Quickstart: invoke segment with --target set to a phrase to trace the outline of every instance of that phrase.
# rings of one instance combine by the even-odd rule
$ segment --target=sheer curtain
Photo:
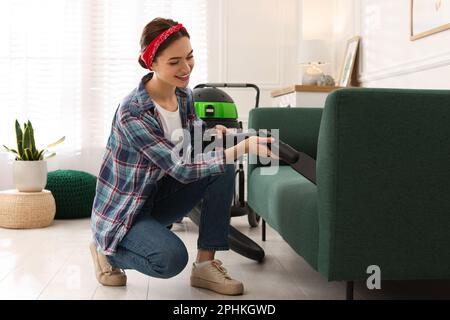
[[[83,170],[97,175],[115,110],[121,99],[133,89],[146,72],[137,63],[140,35],[144,26],[155,17],[168,17],[183,23],[190,33],[196,61],[196,66],[191,78],[191,86],[207,80],[207,28],[206,23],[207,11],[206,0],[94,0],[1,0],[0,7],[0,143],[15,148],[14,122],[16,118],[22,123],[29,120],[33,123],[37,145],[41,148],[62,136],[66,136],[66,142],[55,149],[57,156],[48,161],[49,170],[64,169]],[[12,175],[13,157],[0,150],[0,189],[13,188]]]

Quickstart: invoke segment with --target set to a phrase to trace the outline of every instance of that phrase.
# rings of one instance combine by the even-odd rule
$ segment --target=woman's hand
[[[216,125],[214,128],[219,136],[224,136],[222,135],[230,134],[234,132],[233,129],[230,129],[222,125]]]
[[[257,155],[265,157],[270,157],[274,159],[280,159],[276,155],[272,154],[270,150],[267,145],[274,142],[274,138],[268,137],[264,137],[252,136],[240,142],[236,145],[232,147],[225,150],[226,163],[232,163],[238,158],[244,154],[251,153],[249,154]]]
[[[274,142],[274,138],[268,137],[264,137],[252,136],[243,141],[246,142],[246,153],[257,155],[265,157],[271,157],[275,159],[279,159],[276,155],[272,154],[271,150],[268,148],[268,144]]]

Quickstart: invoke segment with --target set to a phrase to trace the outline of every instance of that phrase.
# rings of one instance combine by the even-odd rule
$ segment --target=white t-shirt
[[[181,119],[178,107],[176,111],[169,111],[165,109],[153,101],[154,104],[160,116],[163,128],[165,138],[172,142],[175,146],[180,147],[180,143],[182,146],[184,136],[183,135]],[[157,180],[159,180],[166,174],[163,170]]]

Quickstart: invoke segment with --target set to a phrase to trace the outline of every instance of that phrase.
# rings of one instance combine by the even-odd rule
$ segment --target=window
[[[196,60],[196,66],[191,78],[191,87],[207,79],[207,55],[206,0],[94,0],[5,0],[0,2],[0,99],[0,145],[15,146],[14,122],[17,117],[21,123],[29,119],[35,127],[38,147],[44,147],[61,136],[66,135],[66,142],[58,148],[56,158],[48,163],[63,168],[73,167],[97,173],[100,163],[100,157],[105,147],[113,116],[119,102],[135,87],[146,72],[137,62],[140,35],[144,26],[156,16],[172,18],[184,24],[190,33]],[[0,158],[0,172],[5,169],[5,156]]]

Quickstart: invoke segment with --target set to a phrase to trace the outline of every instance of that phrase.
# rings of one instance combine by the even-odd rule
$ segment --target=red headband
[[[148,69],[151,70],[151,65],[155,56],[156,52],[160,46],[168,37],[174,33],[178,32],[181,28],[182,29],[186,30],[181,23],[176,25],[171,27],[165,31],[163,32],[154,39],[151,42],[141,54],[141,58],[145,63]]]

